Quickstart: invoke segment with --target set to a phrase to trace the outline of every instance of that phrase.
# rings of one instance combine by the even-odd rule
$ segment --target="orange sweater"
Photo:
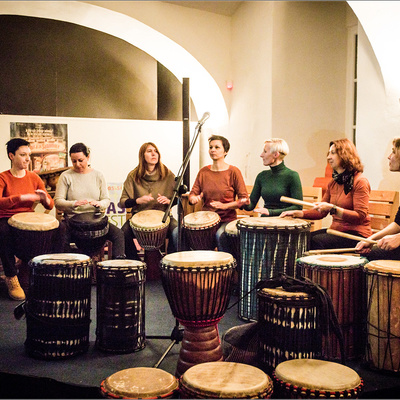
[[[22,194],[35,193],[35,190],[40,189],[46,191],[43,181],[36,173],[27,170],[25,176],[21,178],[14,177],[9,170],[0,173],[0,218],[8,218],[17,213],[26,212],[32,212],[33,201],[27,201],[21,202],[20,197]],[[54,201],[48,193],[47,194],[50,204],[46,209],[52,209],[54,205]]]

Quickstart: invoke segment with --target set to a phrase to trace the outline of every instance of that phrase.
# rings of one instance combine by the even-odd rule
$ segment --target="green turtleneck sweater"
[[[267,208],[269,212],[269,216],[279,216],[283,211],[302,209],[302,206],[295,205],[288,203],[284,203],[280,201],[280,197],[284,196],[300,200],[303,200],[302,187],[298,173],[286,167],[283,161],[279,165],[271,167],[269,170],[263,171],[257,175],[250,197],[250,204],[243,207],[245,210],[250,211],[255,208],[261,196],[264,201],[264,208]]]

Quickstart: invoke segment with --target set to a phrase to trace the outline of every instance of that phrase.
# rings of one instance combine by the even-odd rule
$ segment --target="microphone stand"
[[[183,176],[186,170],[196,142],[201,131],[202,126],[209,117],[210,115],[207,111],[196,125],[195,134],[189,147],[189,149],[175,178],[176,183],[174,188],[173,195],[163,217],[162,222],[165,223],[170,213],[171,208],[176,198],[177,198],[178,214],[178,237],[177,252],[181,251],[182,245],[182,233],[183,211],[182,205],[180,199],[182,195],[188,191],[187,185],[182,185]],[[159,360],[153,367],[156,368],[158,367],[175,344],[178,344],[183,338],[183,331],[185,330],[179,328],[179,321],[177,320],[170,337],[161,336],[148,336],[148,338],[159,338],[166,339],[170,338],[172,342],[168,347]]]

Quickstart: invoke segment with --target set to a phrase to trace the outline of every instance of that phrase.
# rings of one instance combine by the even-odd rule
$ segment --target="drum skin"
[[[364,384],[362,378],[352,369],[344,365],[330,361],[314,359],[295,359],[281,362],[276,368],[272,375],[275,393],[280,398],[303,398],[307,399],[312,398],[358,398],[362,392]]]
[[[400,261],[388,260],[376,260],[370,262],[364,266],[364,271],[366,275],[367,291],[367,341],[366,360],[368,365],[372,369],[387,371],[398,373],[400,370],[400,343],[399,339],[400,335]]]
[[[29,290],[26,305],[27,336],[25,347],[29,356],[44,359],[62,359],[87,352],[89,345],[90,310],[91,300],[91,281],[90,270],[91,260],[87,255],[71,253],[58,253],[34,257],[29,263],[31,269]]]
[[[343,334],[345,355],[346,359],[355,359],[360,357],[364,354],[365,340],[365,332],[364,328],[365,312],[362,311],[366,309],[364,299],[363,266],[369,261],[363,257],[339,254],[330,254],[328,255],[312,255],[300,257],[296,262],[296,273],[298,277],[305,277],[320,285],[326,289],[331,298],[334,310],[338,319],[339,324]],[[332,331],[329,336],[323,339],[323,348],[324,358],[332,361],[341,359],[340,346],[336,335]]]
[[[273,391],[272,379],[259,368],[249,365],[232,362],[209,362],[196,365],[187,370],[180,378],[180,397],[187,399],[212,399],[221,398],[232,399],[255,398],[270,398]]]
[[[245,320],[256,321],[258,317],[258,304],[257,295],[254,289],[259,281],[269,279],[283,273],[291,276],[295,276],[295,263],[297,258],[302,256],[309,246],[310,223],[300,219],[271,217],[248,217],[240,219],[237,224],[240,238],[240,264],[241,268],[240,289],[240,298],[238,314],[241,319]]]
[[[114,353],[128,353],[141,350],[145,347],[145,280],[146,264],[139,260],[108,260],[97,263],[97,304],[96,347],[102,351]]]
[[[43,254],[48,254],[53,252],[54,243],[57,238],[59,222],[55,217],[49,214],[34,212],[23,212],[10,217],[8,221],[13,236],[15,252],[16,256],[22,260],[27,262],[36,256]]]
[[[144,367],[138,367],[134,368],[130,368],[119,371],[113,374],[102,381],[100,387],[100,393],[104,398],[135,399],[175,398],[178,393],[179,385],[178,380],[171,374],[161,369]]]

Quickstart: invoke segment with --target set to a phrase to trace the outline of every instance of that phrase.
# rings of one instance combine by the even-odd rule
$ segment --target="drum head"
[[[207,398],[252,398],[259,393],[265,392],[266,388],[272,387],[272,379],[260,369],[250,365],[240,363],[221,361],[207,362],[195,365],[185,371],[181,378],[181,384],[189,389],[200,393]]]
[[[216,212],[210,211],[198,211],[189,214],[184,217],[183,222],[184,227],[189,228],[193,228],[197,229],[209,227],[213,226],[220,222],[220,217]]]
[[[106,226],[108,222],[108,217],[102,214],[99,214],[95,212],[87,212],[83,213],[79,213],[68,219],[68,223],[77,227],[81,227],[83,229],[87,229],[88,226],[92,229],[96,227],[102,228]]]
[[[74,253],[56,253],[54,254],[50,254],[40,255],[33,258],[31,262],[35,264],[65,264],[88,263],[91,261],[90,257],[86,255],[82,254]]]
[[[312,296],[304,292],[292,292],[284,290],[281,286],[276,288],[264,288],[260,289],[259,293],[266,296],[276,298],[298,298],[300,297],[308,299],[308,298],[312,298]]]
[[[272,217],[247,217],[239,220],[238,225],[238,230],[240,227],[263,228],[285,229],[290,228],[305,228],[310,226],[310,223],[301,219],[284,217],[286,218]]]
[[[151,230],[164,228],[169,225],[170,221],[169,215],[164,223],[162,222],[165,212],[160,210],[145,210],[137,213],[132,216],[130,220],[130,224],[132,228],[147,229]]]
[[[400,261],[396,260],[373,260],[375,261],[371,261],[365,265],[364,266],[365,271],[370,272],[374,272],[378,273],[396,275],[400,275]]]
[[[25,212],[21,213],[18,213],[9,218],[8,222],[10,226],[14,227],[21,230],[34,231],[46,231],[58,228],[59,222],[55,217],[49,214],[36,212]]]
[[[102,268],[111,269],[142,269],[145,267],[145,263],[138,260],[120,259],[116,259],[118,260],[109,260],[98,262],[97,265],[98,266]]]
[[[229,253],[218,251],[196,250],[191,251],[187,251],[171,253],[163,257],[162,262],[163,265],[182,267],[189,268],[193,267],[216,266],[226,265],[233,262],[233,256]]]
[[[238,230],[237,226],[238,220],[235,220],[228,223],[225,228],[225,232],[229,235],[234,236],[238,236],[239,233]]]
[[[341,364],[317,359],[292,359],[278,364],[275,371],[275,376],[282,381],[289,384],[310,389],[333,391],[339,391],[352,389],[361,384],[361,379],[357,372],[350,368]]]
[[[303,263],[309,265],[321,266],[325,266],[333,268],[338,267],[358,267],[367,263],[369,261],[364,257],[358,256],[354,256],[338,254],[329,254],[325,255],[313,255],[301,257],[297,259],[297,262]]]
[[[111,375],[110,377],[106,378],[102,385],[105,391],[110,394],[116,395],[112,397],[122,397],[134,399],[156,398],[163,397],[178,389],[178,380],[171,374],[163,370],[155,368],[139,367],[122,370]]]

